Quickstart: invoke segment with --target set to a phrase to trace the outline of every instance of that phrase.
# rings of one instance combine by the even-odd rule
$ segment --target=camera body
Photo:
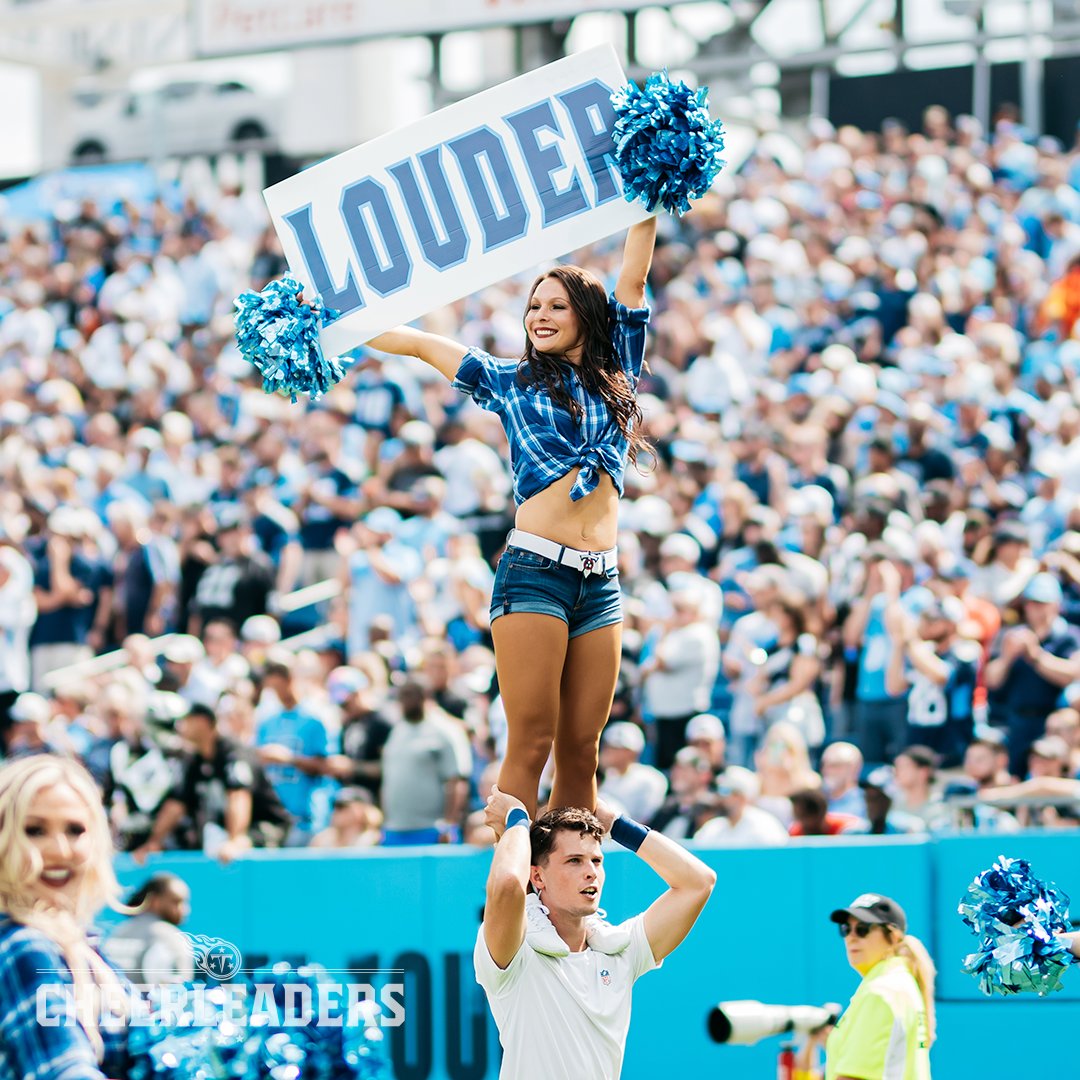
[[[823,1006],[795,1005],[770,1005],[754,1000],[722,1001],[710,1011],[707,1021],[709,1035],[716,1043],[749,1046],[771,1036],[787,1034],[808,1035],[837,1022],[842,1011],[841,1005],[830,1003]]]

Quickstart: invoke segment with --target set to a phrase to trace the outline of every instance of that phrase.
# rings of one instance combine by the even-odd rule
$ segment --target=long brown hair
[[[609,325],[607,292],[599,279],[589,271],[573,265],[558,266],[537,278],[530,289],[525,309],[526,316],[535,292],[543,280],[554,278],[563,285],[583,336],[582,356],[577,371],[586,389],[601,396],[622,435],[629,442],[629,461],[634,464],[640,451],[651,449],[641,430],[643,415],[628,377],[619,367],[612,347]],[[524,352],[517,370],[518,383],[522,386],[536,385],[542,387],[555,403],[566,409],[578,424],[584,417],[584,408],[565,388],[559,360],[550,355],[539,353],[527,337]]]

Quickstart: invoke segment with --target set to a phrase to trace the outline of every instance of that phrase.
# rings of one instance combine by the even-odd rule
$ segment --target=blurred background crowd
[[[618,551],[626,616],[622,673],[601,753],[602,795],[675,838],[710,844],[784,844],[793,836],[1077,826],[1080,810],[1080,149],[1032,137],[1006,112],[988,129],[934,107],[916,132],[892,122],[873,134],[812,119],[802,152],[776,160],[762,147],[682,219],[664,218],[650,286],[651,331],[640,399],[654,452],[627,478]],[[490,843],[479,809],[497,773],[506,733],[486,615],[494,567],[513,517],[507,448],[498,422],[419,363],[358,350],[346,382],[312,405],[266,395],[233,343],[232,299],[286,269],[258,195],[227,189],[182,203],[60,205],[48,223],[0,226],[0,735],[5,757],[47,751],[77,755],[100,781],[121,850],[201,849],[226,861],[248,846]],[[524,277],[430,315],[427,327],[502,356],[521,355]],[[571,257],[610,281],[620,256],[618,238]]]

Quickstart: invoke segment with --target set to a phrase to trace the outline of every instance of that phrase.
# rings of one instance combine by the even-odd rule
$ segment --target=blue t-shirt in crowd
[[[978,668],[977,644],[968,649],[967,644],[960,647],[952,646],[944,653],[936,653],[939,660],[946,665],[948,676],[944,684],[937,683],[907,663],[906,667],[910,688],[908,703],[908,722],[914,728],[936,728],[947,724],[966,724],[972,721]]]
[[[1040,714],[1047,715],[1055,709],[1062,692],[1062,687],[1043,677],[1026,657],[1018,657],[1012,664],[1004,682],[998,689],[996,696],[1005,712],[1032,715]],[[1048,636],[1040,642],[1042,648],[1055,657],[1067,658],[1073,655],[1080,646],[1080,640],[1075,629],[1060,617],[1054,623]]]
[[[298,538],[298,534],[294,516],[282,506],[268,506],[252,520],[252,529],[260,548],[269,558],[275,567],[279,567],[282,553],[286,546]]]
[[[326,551],[332,549],[334,536],[340,529],[350,527],[353,522],[349,519],[336,517],[327,507],[311,501],[303,511],[300,529],[300,540],[305,551]],[[357,494],[358,488],[354,480],[339,468],[329,468],[312,479],[311,486],[321,494],[327,496],[350,497]]]
[[[863,702],[892,701],[899,700],[903,695],[895,697],[886,692],[886,673],[894,644],[885,628],[884,613],[890,602],[882,593],[872,597],[859,660],[856,688],[856,699]],[[916,585],[901,595],[900,603],[910,616],[917,616],[933,599],[932,593],[924,586]]]
[[[379,371],[361,370],[353,389],[356,395],[355,420],[364,429],[377,431],[388,436],[391,430],[391,424],[396,411],[407,402],[405,392],[397,383],[387,378]]]
[[[303,757],[325,757],[332,751],[325,726],[318,718],[298,706],[267,718],[257,729],[255,746],[279,744]],[[267,764],[265,771],[283,805],[297,820],[298,827],[309,831],[312,824],[313,798],[325,781],[322,777],[308,775],[295,766]]]
[[[126,555],[115,581],[118,597],[124,607],[125,633],[144,633],[146,620],[157,579],[155,575],[157,565],[149,545],[139,544],[135,549]]]
[[[715,536],[722,536],[723,523],[721,511],[721,504],[723,496],[723,487],[719,484],[713,483],[705,486],[692,505],[691,512],[705,523]]]
[[[425,555],[432,549],[438,557],[446,557],[449,538],[461,531],[458,522],[452,515],[441,512],[432,517],[417,515],[402,522],[397,531],[397,539]]]
[[[768,471],[763,468],[759,470],[754,469],[746,463],[741,462],[736,465],[736,480],[745,485],[752,491],[762,505],[769,506],[771,483]]]
[[[395,640],[399,640],[415,629],[417,619],[415,603],[409,590],[409,585],[423,574],[424,564],[421,552],[395,538],[383,545],[382,554],[392,565],[401,582],[395,583],[385,581],[372,566],[367,551],[356,551],[350,558],[349,565],[350,583],[348,629],[348,645],[349,655],[365,651],[370,647],[368,632],[375,615],[388,615],[393,619]]]
[[[125,481],[126,485],[148,505],[152,505],[158,501],[171,499],[171,493],[167,481],[162,477],[140,470],[127,477]]]
[[[30,647],[55,644],[84,644],[92,627],[101,590],[113,586],[113,574],[103,559],[91,557],[81,551],[74,551],[71,556],[70,571],[73,578],[93,593],[93,601],[85,606],[64,606],[50,612],[40,612],[31,634]],[[51,572],[47,553],[42,549],[34,562],[34,586],[43,590],[51,589]]]
[[[859,659],[856,692],[857,700],[865,702],[895,700],[886,690],[886,674],[891,652],[893,646],[884,624],[884,612],[889,600],[880,593],[872,598],[864,634],[862,648]]]

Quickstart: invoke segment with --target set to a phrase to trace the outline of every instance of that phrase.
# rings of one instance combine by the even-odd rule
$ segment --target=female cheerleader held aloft
[[[518,797],[535,817],[540,777],[554,744],[555,777],[550,806],[595,807],[599,735],[609,716],[620,661],[622,614],[615,545],[625,469],[644,445],[636,388],[644,356],[646,326],[645,287],[655,243],[656,218],[630,227],[615,290],[610,297],[596,275],[576,266],[560,266],[537,278],[530,291],[524,317],[526,344],[521,359],[501,359],[418,329],[398,328],[370,341],[372,349],[423,359],[502,420],[509,441],[517,510],[515,524],[497,568],[490,613],[499,683],[508,719],[508,744],[497,787]]]

